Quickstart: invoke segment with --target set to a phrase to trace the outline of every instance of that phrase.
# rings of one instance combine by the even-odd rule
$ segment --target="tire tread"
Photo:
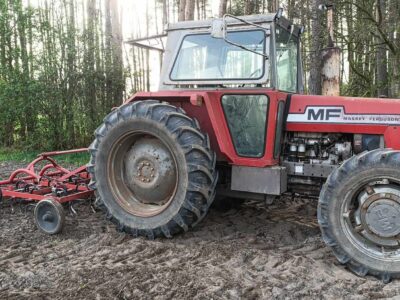
[[[89,148],[90,157],[90,161],[87,169],[91,176],[89,188],[95,191],[96,197],[96,207],[104,211],[106,218],[116,224],[117,229],[128,233],[134,236],[144,236],[150,239],[162,236],[170,239],[175,234],[184,231],[184,232],[204,218],[215,196],[215,190],[218,174],[215,170],[216,157],[215,153],[211,150],[208,135],[201,132],[198,121],[187,116],[183,109],[155,100],[147,100],[125,104],[109,113],[104,119],[103,123],[94,131],[95,139]],[[103,139],[111,129],[119,123],[131,118],[144,118],[153,120],[164,124],[169,131],[176,136],[176,141],[180,146],[184,152],[189,172],[188,176],[189,182],[185,200],[178,213],[170,220],[165,224],[156,228],[151,228],[144,230],[139,230],[136,228],[131,228],[111,214],[107,207],[107,203],[99,193],[95,176],[96,156],[100,145]],[[185,141],[181,140],[184,133]],[[186,144],[188,139],[191,144]]]

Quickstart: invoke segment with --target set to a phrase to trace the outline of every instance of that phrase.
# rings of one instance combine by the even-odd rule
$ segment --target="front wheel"
[[[136,236],[140,235],[152,238],[160,236],[170,237],[193,226],[205,216],[214,197],[217,174],[215,170],[215,155],[210,148],[208,136],[202,133],[196,120],[189,118],[180,108],[151,100],[126,104],[115,110],[106,117],[103,124],[96,130],[96,138],[90,147],[91,161],[88,166],[92,179],[90,187],[96,190],[97,203],[106,213],[108,218],[117,224],[118,228]]]
[[[318,219],[322,232],[323,239],[327,245],[331,247],[335,255],[340,262],[347,265],[353,272],[360,276],[371,274],[387,282],[392,278],[400,278],[400,151],[379,149],[369,152],[365,152],[346,161],[329,176],[320,194],[318,210]]]

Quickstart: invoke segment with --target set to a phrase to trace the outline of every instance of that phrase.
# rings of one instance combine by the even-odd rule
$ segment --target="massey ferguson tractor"
[[[50,233],[57,232],[59,205],[54,203],[65,202],[88,194],[89,189],[95,191],[96,203],[117,226],[119,230],[138,236],[171,238],[178,233],[188,231],[205,217],[215,195],[269,201],[285,193],[319,195],[318,217],[323,239],[340,262],[360,276],[373,275],[386,282],[400,275],[400,100],[326,96],[303,95],[300,37],[302,29],[279,15],[270,14],[241,17],[226,16],[221,19],[181,22],[169,26],[158,92],[141,92],[136,94],[106,116],[103,123],[95,132],[95,139],[89,148],[91,159],[86,169],[78,169],[71,173],[62,169],[54,171],[56,184],[52,186],[53,198],[39,202],[36,216],[39,227]],[[11,181],[7,181],[8,189],[3,189],[3,194],[16,197],[14,188],[10,188]],[[29,187],[35,195],[39,193],[37,188]],[[50,186],[50,178],[44,182]]]

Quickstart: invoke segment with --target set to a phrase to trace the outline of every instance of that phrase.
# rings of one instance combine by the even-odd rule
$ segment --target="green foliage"
[[[93,131],[112,107],[118,106],[122,101],[127,89],[129,93],[149,88],[150,75],[148,51],[135,47],[124,53],[126,62],[129,55],[133,67],[124,68],[120,43],[114,31],[115,12],[111,4],[117,2],[108,0],[39,0],[35,1],[17,0],[0,0],[0,147],[23,149],[27,152],[37,150],[43,151],[88,146],[92,140]],[[335,33],[337,45],[343,49],[343,68],[349,69],[341,79],[341,94],[355,96],[377,96],[381,90],[388,89],[390,97],[400,97],[400,2],[396,0],[348,0],[335,2]],[[230,0],[226,11],[235,15],[275,12],[278,5],[285,8],[285,14],[296,23],[305,25],[306,29],[302,44],[304,67],[307,76],[316,64],[317,51],[312,51],[312,22],[315,18],[316,4],[322,1],[300,0],[267,1],[263,0]],[[166,15],[166,19],[173,23],[179,1],[154,0]],[[194,15],[200,18],[211,17],[210,12],[211,1],[198,0],[196,9],[202,11]],[[325,13],[319,13],[322,27],[320,46],[326,48],[327,32],[325,24]],[[378,66],[387,65],[387,80],[377,80]],[[148,20],[157,20],[157,10],[148,12],[146,28],[154,25]],[[124,84],[127,78],[131,84],[128,89]],[[378,2],[382,9],[380,16],[377,12]],[[378,58],[378,51],[388,60]],[[34,6],[29,7],[30,1]]]
[[[36,7],[28,7],[23,0],[0,0],[0,146],[21,148],[31,150],[67,149],[76,147],[87,146],[91,141],[94,130],[111,108],[120,104],[123,99],[126,75],[121,62],[114,60],[115,50],[105,46],[112,37],[105,35],[103,31],[105,21],[100,13],[103,1],[95,0],[81,2],[72,0],[47,0],[39,1]]]
[[[41,152],[37,151],[24,151],[8,148],[2,148],[0,151],[0,162],[7,161],[11,161],[27,163],[27,164],[35,159]],[[56,161],[63,164],[76,166],[80,166],[86,164],[89,160],[89,154],[85,152],[83,153],[78,153],[55,156]]]

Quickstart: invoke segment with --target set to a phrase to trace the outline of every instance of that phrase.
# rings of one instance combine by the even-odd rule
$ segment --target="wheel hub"
[[[147,137],[143,137],[137,141],[128,152],[125,158],[125,182],[136,198],[140,203],[162,205],[168,202],[174,193],[176,185],[176,170],[174,160],[169,150],[162,142],[157,139]]]
[[[145,183],[150,183],[154,180],[157,170],[156,170],[153,162],[146,160],[145,160],[139,164],[137,168],[137,176],[134,178],[138,181]]]
[[[363,204],[361,208],[361,221],[366,229],[380,238],[392,238],[400,234],[400,197],[391,193],[378,193],[370,196]]]
[[[374,202],[368,207],[365,218],[366,224],[369,230],[381,237],[394,237],[400,233],[400,204],[395,201],[388,199],[381,199]]]

